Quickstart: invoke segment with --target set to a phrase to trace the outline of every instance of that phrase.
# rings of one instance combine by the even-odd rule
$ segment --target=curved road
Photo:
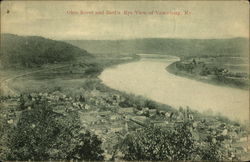
[[[16,94],[18,93],[13,90],[8,86],[9,82],[17,78],[23,77],[33,74],[40,72],[46,71],[49,70],[57,69],[67,67],[71,65],[64,65],[62,66],[54,67],[43,69],[33,71],[18,75],[12,77],[1,81],[0,84],[0,95],[9,95],[13,96],[14,95],[18,95]]]

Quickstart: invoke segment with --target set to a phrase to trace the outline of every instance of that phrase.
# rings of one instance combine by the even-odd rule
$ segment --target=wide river
[[[200,112],[208,112],[212,110],[213,114],[219,113],[232,119],[244,122],[248,121],[249,117],[249,92],[245,90],[239,90],[241,89],[223,87],[197,81],[174,75],[166,71],[165,68],[172,63],[180,59],[176,57],[167,56],[163,58],[151,58],[143,57],[140,61],[128,63],[105,69],[101,75],[99,76],[103,83],[111,88],[126,92],[144,96],[158,102],[170,105],[176,108],[189,106],[192,109],[198,110]]]

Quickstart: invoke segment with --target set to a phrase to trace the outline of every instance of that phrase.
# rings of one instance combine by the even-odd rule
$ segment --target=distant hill
[[[57,41],[36,36],[21,36],[10,34],[1,34],[1,41],[0,62],[2,67],[29,67],[27,68],[40,66],[44,64],[59,62],[70,61],[74,60],[78,56],[84,56],[88,57],[91,55],[87,51],[74,46],[65,42]]]
[[[248,39],[244,38],[220,39],[182,39],[160,38],[147,38],[143,39],[119,40],[64,40],[71,44],[87,50],[92,53],[115,53],[120,54],[129,53],[133,54],[134,53],[151,53],[172,55],[179,56],[197,56],[216,55],[214,56],[223,55],[232,55],[237,56],[248,55]]]

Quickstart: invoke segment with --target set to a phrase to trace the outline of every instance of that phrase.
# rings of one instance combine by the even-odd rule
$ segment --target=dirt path
[[[65,65],[63,66],[54,67],[43,69],[37,70],[30,72],[25,73],[23,74],[17,75],[13,77],[5,79],[4,80],[0,82],[0,96],[8,95],[13,96],[17,95],[18,93],[16,92],[8,86],[9,82],[15,79],[23,77],[34,74],[36,73],[45,71],[50,70],[62,68],[70,66],[71,65]]]

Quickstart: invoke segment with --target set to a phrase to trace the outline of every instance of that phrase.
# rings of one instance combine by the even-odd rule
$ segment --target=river
[[[142,57],[140,61],[117,65],[117,66],[105,69],[99,77],[103,82],[106,85],[114,89],[143,96],[164,104],[170,105],[176,108],[189,106],[192,109],[198,110],[200,112],[211,112],[214,114],[220,114],[228,117],[231,119],[246,122],[249,118],[249,91],[233,88],[217,86],[177,76],[170,73],[165,70],[165,67],[178,60],[178,58],[169,56],[158,58],[152,58],[141,55]]]

